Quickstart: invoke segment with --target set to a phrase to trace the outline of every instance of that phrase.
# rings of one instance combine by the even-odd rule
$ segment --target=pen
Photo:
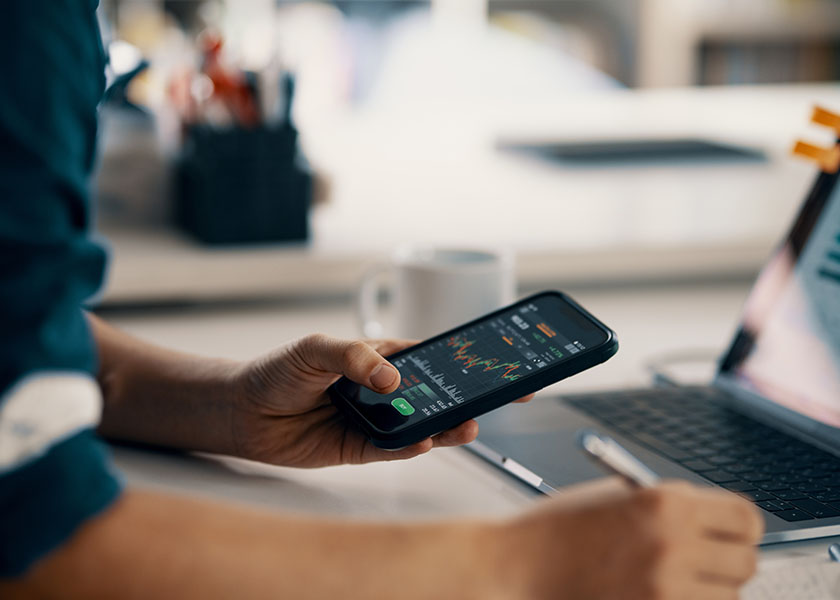
[[[598,433],[592,430],[583,430],[578,433],[578,444],[583,452],[606,470],[619,475],[632,485],[636,487],[654,487],[659,481],[659,476],[623,447],[610,437]]]

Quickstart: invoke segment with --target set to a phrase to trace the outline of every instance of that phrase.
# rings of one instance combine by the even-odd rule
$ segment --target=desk
[[[463,449],[442,449],[410,461],[304,470],[265,466],[234,459],[161,453],[116,447],[115,458],[130,484],[174,492],[226,499],[274,509],[356,517],[393,519],[511,514],[534,502],[536,493]],[[730,335],[748,287],[746,283],[641,288],[570,290],[574,296],[619,332],[623,350],[607,364],[555,386],[549,391],[568,391],[644,384],[648,378],[641,367],[651,355],[687,347],[721,351]],[[252,357],[295,337],[317,331],[348,337],[357,335],[351,306],[338,302],[312,302],[305,304],[289,302],[280,304],[232,308],[199,308],[137,314],[125,312],[108,315],[109,321],[147,339],[185,351],[243,359]],[[768,553],[825,553],[827,540],[783,545],[764,550]]]

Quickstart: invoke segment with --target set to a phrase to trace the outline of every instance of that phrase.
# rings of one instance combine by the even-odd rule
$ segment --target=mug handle
[[[392,269],[387,263],[370,266],[362,278],[357,297],[357,314],[360,328],[364,336],[368,338],[379,338],[383,336],[384,328],[378,317],[379,309],[380,277]]]

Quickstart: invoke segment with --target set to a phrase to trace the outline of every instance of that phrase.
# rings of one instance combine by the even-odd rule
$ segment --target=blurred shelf
[[[812,1],[798,3],[766,2],[763,11],[758,7],[747,7],[740,10],[734,10],[724,7],[718,12],[709,11],[704,13],[699,24],[694,24],[700,34],[706,38],[745,39],[788,39],[836,37],[840,32],[840,6],[836,2]]]
[[[715,79],[705,80],[700,62],[704,48],[726,44],[749,46],[766,45],[833,43],[840,37],[840,4],[830,0],[790,1],[772,0],[698,0],[675,2],[668,0],[642,0],[640,18],[638,66],[640,83],[645,86],[661,86],[688,85],[700,83],[721,83]],[[813,70],[804,66],[804,72],[796,74],[786,81],[830,81],[836,79],[836,73],[825,70],[818,76],[813,76]],[[733,80],[729,83],[777,82],[775,78],[759,80]],[[739,60],[733,53],[732,61],[736,66]]]
[[[208,249],[193,242],[178,232],[164,230],[148,231],[119,229],[104,232],[111,246],[113,257],[107,288],[100,302],[105,305],[232,300],[293,297],[344,296],[354,294],[365,270],[381,256],[373,252],[328,252],[305,246],[257,246]],[[517,254],[518,285],[524,289],[553,285],[559,287],[592,286],[649,282],[747,279],[752,277],[768,254],[772,240],[755,240],[740,244],[670,247],[620,247],[580,252],[557,250],[525,250]]]

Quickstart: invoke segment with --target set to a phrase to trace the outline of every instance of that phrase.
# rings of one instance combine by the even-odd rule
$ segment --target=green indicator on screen
[[[401,415],[408,416],[415,412],[414,408],[405,398],[399,397],[391,400],[391,404]]]

